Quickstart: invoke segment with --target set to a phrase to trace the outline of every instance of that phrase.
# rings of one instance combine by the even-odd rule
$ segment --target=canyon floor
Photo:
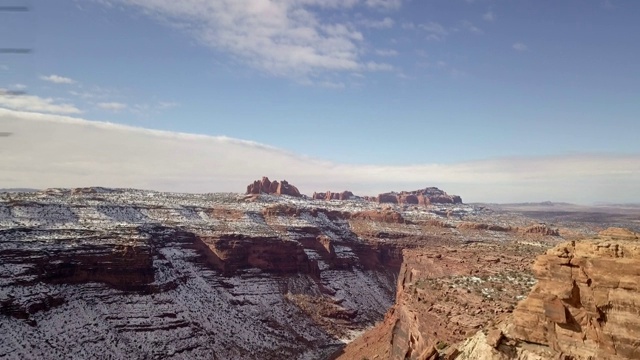
[[[5,359],[212,359],[368,359],[448,357],[452,359],[465,349],[455,345],[511,315],[539,281],[532,270],[535,258],[565,241],[593,237],[608,226],[625,227],[638,231],[640,208],[615,206],[589,208],[558,204],[447,204],[413,205],[382,204],[362,199],[324,201],[286,196],[226,194],[184,194],[124,189],[86,188],[0,194],[0,358]]]

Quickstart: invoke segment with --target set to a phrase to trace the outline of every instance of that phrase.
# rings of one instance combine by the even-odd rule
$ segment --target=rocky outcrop
[[[559,230],[550,227],[544,224],[537,224],[522,228],[516,227],[493,224],[470,222],[463,222],[457,225],[457,229],[472,230],[483,230],[503,232],[517,232],[526,235],[528,234],[544,236],[559,236]]]
[[[610,238],[614,240],[636,240],[640,239],[640,235],[639,234],[628,229],[620,228],[609,228],[600,232],[599,235],[603,237]]]
[[[518,305],[510,318],[488,330],[487,335],[479,334],[462,344],[460,359],[542,359],[553,358],[579,360],[596,359],[610,359],[615,360],[640,358],[640,251],[640,244],[635,233],[621,229],[609,229],[600,233],[598,238],[564,243],[539,256],[532,268],[538,281],[527,298]]]
[[[465,223],[460,223],[457,227],[458,229],[477,230],[485,230],[503,232],[512,231],[513,228],[493,224],[479,223],[463,222]]]
[[[302,196],[299,191],[296,187],[290,184],[285,180],[280,181],[282,182],[274,181],[270,181],[267,177],[263,177],[261,180],[257,180],[247,186],[246,194],[259,194],[263,193],[268,194],[283,195],[287,195],[296,197],[300,197]]]
[[[580,359],[594,358],[601,359],[640,359],[640,282],[640,244],[636,239],[628,240],[599,239],[588,241],[578,241],[562,244],[539,257],[533,269],[538,281],[528,298],[519,305],[513,316],[513,327],[508,334],[515,339],[547,345],[556,351]]]
[[[397,204],[418,205],[441,204],[458,204],[462,203],[461,197],[456,195],[450,195],[443,191],[435,187],[428,187],[428,188],[412,191],[403,191],[399,193],[392,192],[388,193],[379,194],[375,200],[379,203],[387,203]]]
[[[544,224],[535,224],[537,225],[532,225],[528,227],[521,229],[521,232],[525,234],[534,234],[546,236],[559,236],[559,230],[557,229],[550,228],[550,227]]]
[[[355,197],[355,196],[351,191],[335,192],[328,191],[323,193],[321,192],[314,192],[312,196],[312,199],[321,200],[349,200]]]

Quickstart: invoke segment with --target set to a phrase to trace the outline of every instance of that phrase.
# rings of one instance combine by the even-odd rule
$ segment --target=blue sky
[[[27,92],[21,97],[0,95],[0,107],[12,110],[62,115],[152,129],[235,138],[266,144],[300,156],[348,165],[400,166],[430,164],[452,165],[477,161],[586,156],[635,156],[640,154],[640,65],[640,2],[629,0],[508,1],[504,0],[183,0],[85,0],[45,1],[7,0],[10,5],[29,5],[29,12],[0,12],[1,47],[33,47],[31,54],[0,54],[0,89]]]

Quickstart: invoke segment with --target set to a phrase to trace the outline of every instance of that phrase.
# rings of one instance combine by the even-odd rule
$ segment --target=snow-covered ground
[[[395,276],[386,270],[362,268],[354,248],[363,244],[346,219],[330,219],[326,214],[332,211],[350,213],[381,208],[378,204],[361,200],[325,201],[263,195],[258,201],[245,201],[240,194],[184,194],[125,189],[98,189],[79,191],[60,189],[28,193],[0,193],[0,358],[5,359],[182,359],[206,358],[223,359],[316,359],[326,357],[342,343],[340,338],[323,330],[311,317],[286,298],[286,293],[301,293],[314,296],[329,292],[344,308],[358,311],[349,331],[358,333],[380,318],[392,304],[395,291]],[[336,256],[344,265],[335,268],[316,249],[304,248],[304,254],[318,266],[319,276],[308,273],[276,274],[255,268],[241,269],[231,276],[224,276],[188,242],[179,238],[177,230],[198,237],[214,238],[224,235],[240,235],[258,241],[266,237],[298,242],[310,228],[331,242]],[[144,260],[148,255],[153,274],[152,281],[136,290],[127,290],[128,272],[114,269],[130,250]],[[264,209],[275,204],[292,206],[300,210],[300,216],[272,216],[265,220]],[[408,220],[442,217],[428,208],[403,208],[395,206]],[[473,213],[473,208],[456,204],[455,212]],[[412,234],[419,232],[419,226],[409,225],[402,230]],[[380,231],[392,231],[382,224],[372,224]],[[112,285],[118,281],[124,282],[120,288]],[[224,210],[233,215],[223,217]]]

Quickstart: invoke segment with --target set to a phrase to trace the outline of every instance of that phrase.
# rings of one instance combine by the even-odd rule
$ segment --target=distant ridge
[[[532,206],[530,207],[539,206],[581,206],[573,203],[563,202],[541,201],[543,202],[527,202],[505,203],[482,203],[480,202],[471,204],[483,205],[487,205],[508,206]]]
[[[0,192],[7,192],[11,193],[18,192],[35,192],[40,191],[39,189],[25,188],[0,188]]]

